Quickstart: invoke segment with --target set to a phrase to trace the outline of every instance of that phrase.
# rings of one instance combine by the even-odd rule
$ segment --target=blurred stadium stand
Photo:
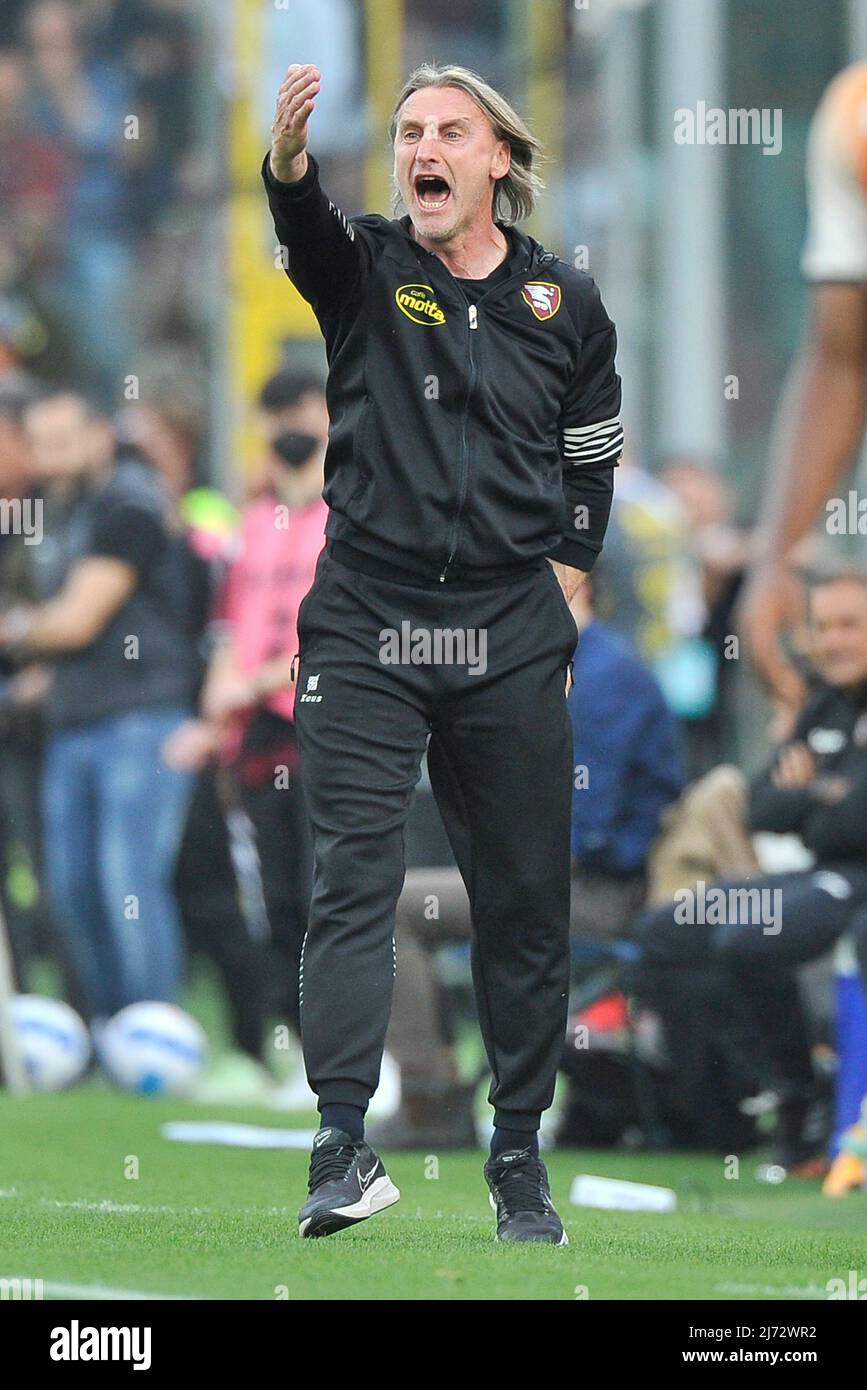
[[[867,58],[867,0],[455,0],[4,0],[0,14],[0,405],[0,487],[13,497],[27,485],[14,404],[45,383],[82,388],[122,421],[131,403],[159,413],[192,481],[212,483],[240,502],[259,476],[262,450],[251,408],[264,381],[282,362],[322,368],[323,351],[315,319],[283,276],[259,176],[278,82],[290,61],[316,61],[324,77],[312,141],[328,192],[347,214],[390,210],[391,162],[386,130],[395,94],[409,68],[430,58],[476,67],[525,112],[548,153],[546,196],[530,229],[554,251],[597,275],[618,330],[629,450],[601,577],[601,602],[619,596],[622,628],[634,636],[690,732],[694,773],[725,757],[754,768],[767,754],[756,688],[745,674],[720,682],[720,658],[763,478],[771,422],[785,369],[801,335],[805,301],[798,260],[805,227],[804,158],[808,123],[830,78],[853,58]],[[758,145],[678,148],[672,138],[672,111],[700,99],[722,107],[783,108],[784,136],[779,154],[768,158]],[[411,867],[451,860],[424,778],[406,843]],[[726,566],[712,569],[699,539],[727,535]],[[720,485],[706,512],[689,480],[704,470]],[[728,377],[737,379],[736,404],[722,392]]]

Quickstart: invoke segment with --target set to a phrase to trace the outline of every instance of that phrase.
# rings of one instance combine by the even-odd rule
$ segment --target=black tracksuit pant
[[[395,975],[394,919],[404,876],[403,829],[427,740],[431,782],[470,899],[473,923],[472,967],[481,1027],[493,1077],[489,1098],[499,1125],[532,1133],[551,1100],[565,1032],[569,976],[570,822],[572,735],[564,695],[565,672],[577,641],[576,627],[548,561],[503,583],[411,585],[352,569],[325,551],[299,617],[300,658],[296,704],[302,778],[315,837],[314,886],[301,969],[301,1023],[307,1075],[322,1104],[340,1102],[365,1107],[377,1086]],[[467,649],[448,646],[456,633]]]

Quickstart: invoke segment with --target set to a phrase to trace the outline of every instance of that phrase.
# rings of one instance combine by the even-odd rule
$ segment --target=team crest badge
[[[553,284],[541,282],[530,282],[523,287],[522,297],[531,309],[538,320],[546,320],[552,318],[559,310],[562,300],[562,293],[560,287]]]

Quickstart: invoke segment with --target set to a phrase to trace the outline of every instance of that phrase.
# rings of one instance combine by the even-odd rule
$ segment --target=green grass
[[[312,1127],[314,1118],[141,1100],[90,1086],[60,1096],[0,1097],[0,1276],[203,1298],[271,1300],[282,1285],[291,1299],[487,1300],[574,1299],[581,1285],[592,1299],[717,1299],[822,1297],[828,1279],[867,1272],[867,1194],[836,1203],[821,1198],[817,1185],[791,1182],[771,1189],[754,1181],[755,1156],[744,1156],[738,1181],[725,1180],[721,1158],[563,1151],[548,1158],[553,1193],[570,1234],[569,1248],[496,1246],[479,1154],[441,1155],[435,1179],[424,1155],[394,1155],[387,1164],[403,1195],[398,1206],[356,1229],[319,1242],[298,1239],[295,1215],[305,1189],[306,1154],[292,1151],[255,1151],[173,1143],[160,1138],[160,1124],[169,1119],[229,1119],[284,1127],[293,1123]],[[670,1215],[611,1213],[569,1207],[568,1186],[578,1171],[673,1185],[681,1195],[681,1208]],[[104,1201],[127,1210],[95,1210]],[[135,1159],[139,1177],[126,1178]]]

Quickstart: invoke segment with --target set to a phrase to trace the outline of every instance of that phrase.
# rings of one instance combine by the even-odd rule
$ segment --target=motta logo
[[[395,294],[397,304],[403,313],[414,322],[426,326],[438,326],[446,322],[446,315],[437,303],[432,287],[421,284],[412,284],[398,287]]]
[[[522,297],[531,309],[537,319],[544,321],[554,317],[561,307],[562,293],[559,286],[544,282],[528,282],[522,290]]]

